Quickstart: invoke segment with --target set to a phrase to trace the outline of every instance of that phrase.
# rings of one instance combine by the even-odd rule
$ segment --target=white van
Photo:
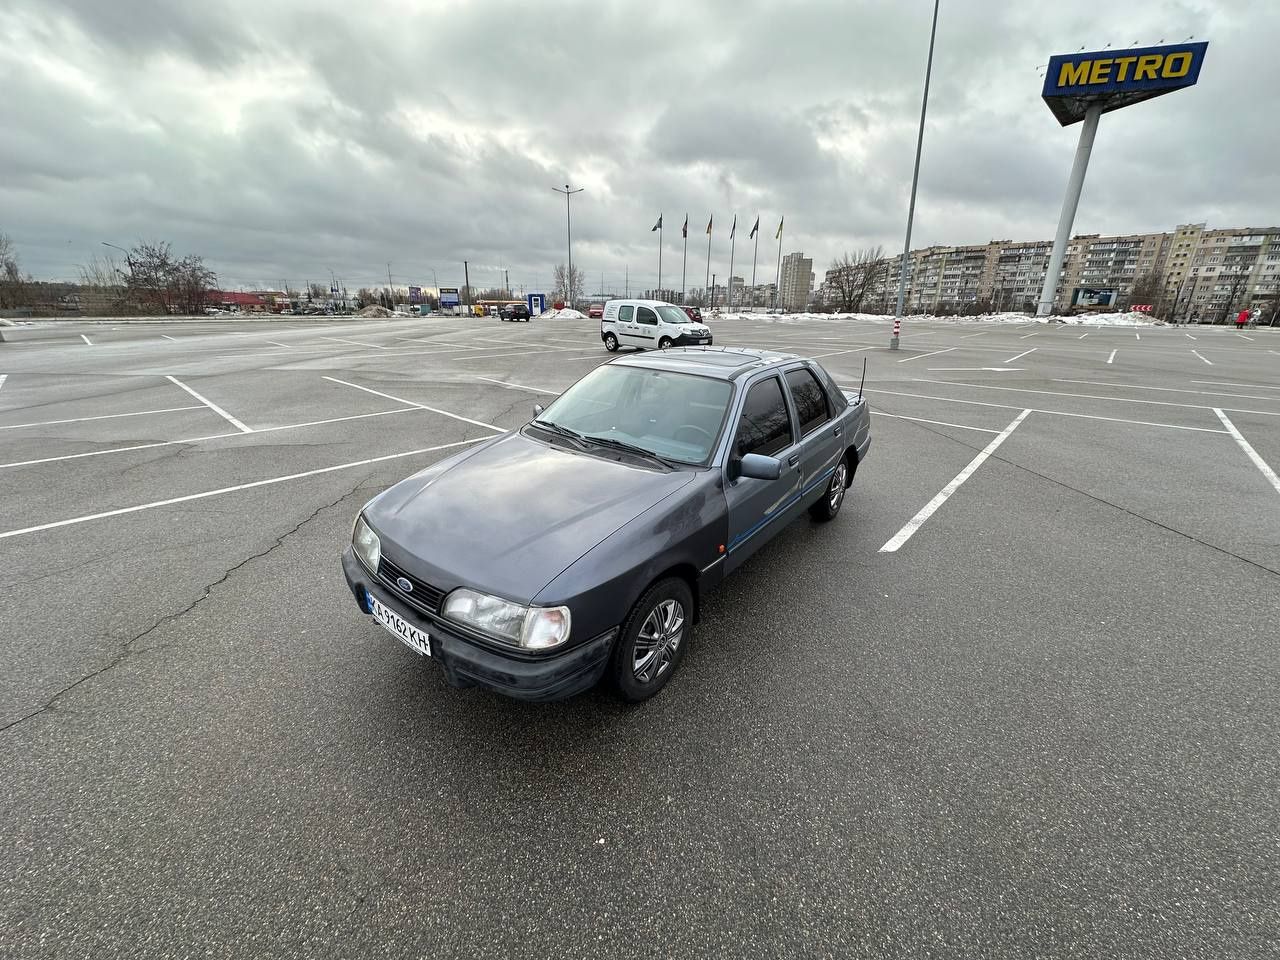
[[[605,305],[601,321],[601,338],[607,350],[616,351],[621,345],[646,349],[663,349],[679,345],[711,345],[713,341],[711,330],[703,324],[692,321],[680,307],[662,301],[633,299],[609,300]]]

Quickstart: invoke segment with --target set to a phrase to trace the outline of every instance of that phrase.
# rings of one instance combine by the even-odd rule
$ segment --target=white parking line
[[[1191,352],[1194,354],[1207,364],[1213,365],[1212,361],[1209,360],[1202,355],[1197,351],[1193,349]]]
[[[1038,335],[1044,331],[1036,331],[1026,335],[1021,336],[1020,339],[1024,339]]]
[[[942,385],[966,387],[983,390],[995,390],[1097,400],[1209,410],[1214,408],[1209,405],[1131,398],[1080,394],[1064,392],[1011,387],[972,383],[961,381],[941,381],[924,378],[914,378],[914,382],[934,383]],[[1280,412],[1235,408],[1224,408],[1230,411],[1267,416],[1280,416]]]
[[[1033,410],[1024,408],[1020,414],[978,454],[962,471],[935,496],[896,534],[880,548],[879,552],[896,552],[944,502],[980,467],[1026,418]]]
[[[546,394],[556,396],[560,394],[556,391],[549,390],[485,377],[477,376],[476,379],[514,389]]]
[[[86,335],[82,334],[80,336],[84,343],[88,345],[93,345],[89,338]]]
[[[4,384],[7,379],[7,374],[3,375],[0,375],[0,388],[2,388]]]
[[[995,331],[988,330],[977,333],[965,335],[959,338],[963,339],[985,335]]]
[[[1208,391],[1189,390],[1185,389],[1118,383],[1054,378],[1054,382],[1121,387],[1166,392],[1177,392],[1187,394],[1210,396],[1222,396],[1245,399],[1280,400],[1280,397],[1276,397],[1256,395],[1245,395]]]
[[[1189,334],[1185,334],[1186,337],[1193,340],[1193,341],[1198,340],[1198,338]]]
[[[990,429],[923,418],[888,413],[880,409],[876,409],[874,414],[878,417],[886,417],[930,424],[951,427],[992,434],[998,434],[1000,431]]]
[[[0,425],[0,430],[18,429],[28,427],[53,425],[148,415],[175,412],[188,410],[203,409],[198,405],[187,406],[105,415],[8,425]]]
[[[225,419],[242,432],[252,434],[253,430],[241,421],[188,386],[172,376],[166,376],[166,379],[173,383]]]
[[[121,515],[207,498],[318,475],[475,443],[487,438],[474,438],[446,444],[340,464],[331,466],[173,498],[17,529],[0,533],[0,540],[40,531],[89,522]]]
[[[1237,333],[1236,336],[1251,342],[1254,342],[1255,338],[1249,337],[1242,334]]]
[[[80,453],[4,463],[0,463],[0,469],[26,466],[109,455],[133,451],[180,444],[190,444],[219,439],[243,437],[247,435],[239,431],[118,447]],[[346,416],[256,429],[251,434],[255,436],[261,434],[356,420],[360,420],[407,412],[416,412],[420,409],[417,405],[372,413]]]
[[[476,420],[385,393],[340,379],[323,375],[323,379],[351,387],[378,396],[411,406],[430,411],[454,419],[490,429],[500,433],[506,433],[507,429],[489,423]]]
[[[1211,385],[1222,385],[1247,388],[1275,390],[1280,390],[1280,386],[1268,385],[1262,385],[1243,383],[1191,380],[1192,383]]]
[[[323,336],[319,338],[333,341],[369,347],[383,350],[388,349],[386,346],[382,345],[338,337]]]
[[[263,341],[276,346],[292,349],[292,346],[278,341],[268,339],[268,340]]]
[[[1006,360],[1002,362],[1006,363],[1010,363],[1019,359],[1027,355],[1032,352],[1034,352],[1039,348],[1032,348]]]
[[[1118,351],[1113,349],[1106,362],[1108,364],[1112,364],[1116,355]]]
[[[1262,458],[1243,436],[1225,414],[1222,409],[1214,408],[1215,412],[1227,430],[1275,489],[1280,493],[1280,479],[1275,472]]]
[[[954,351],[958,347],[953,347],[944,349],[921,354],[896,361],[901,363],[936,355]]]
[[[1089,334],[1086,332],[1078,337],[1077,339],[1082,339],[1086,338]]]
[[[161,335],[163,338],[174,342],[177,342],[177,338],[167,335]]]
[[[1135,339],[1139,341],[1141,340],[1140,334],[1139,334],[1135,332]]]
[[[1197,432],[1205,432],[1225,435],[1227,431],[1219,429],[1119,418],[1039,408],[1031,408],[1033,412],[1067,417],[1145,426],[1160,427]],[[867,387],[866,392],[882,393],[890,395],[1004,409],[1018,410],[1024,409],[1013,405],[948,397],[943,397]],[[841,389],[854,389],[848,386]]]

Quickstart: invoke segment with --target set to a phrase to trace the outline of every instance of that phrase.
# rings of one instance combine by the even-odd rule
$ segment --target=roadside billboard
[[[1073,292],[1071,303],[1074,307],[1090,308],[1113,307],[1118,299],[1118,291],[1113,288],[1099,288],[1077,287]]]
[[[420,304],[422,301],[422,288],[419,286],[408,286],[409,304]]]
[[[1041,96],[1063,126],[1082,121],[1090,105],[1099,104],[1102,112],[1108,112],[1194,85],[1197,81],[1208,44],[1204,41],[1150,47],[1075,53],[1050,57]]]
[[[458,288],[442,288],[439,288],[439,304],[441,308],[455,308],[461,305]]]

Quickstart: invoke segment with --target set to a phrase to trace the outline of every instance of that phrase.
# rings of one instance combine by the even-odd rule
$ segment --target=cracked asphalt
[[[710,597],[680,673],[655,701],[627,708],[602,691],[540,707],[445,685],[434,665],[403,648],[354,608],[337,563],[360,505],[379,490],[474,440],[525,422],[532,407],[606,359],[591,321],[414,320],[383,322],[48,324],[5,329],[0,360],[0,874],[0,957],[123,957],[1274,957],[1280,950],[1280,656],[1280,492],[1265,471],[1280,468],[1280,331],[910,322],[895,353],[884,322],[712,320],[718,344],[766,345],[819,357],[843,385],[857,388],[865,356],[875,440],[837,522],[796,521]],[[944,487],[952,493],[894,552],[881,551]]]

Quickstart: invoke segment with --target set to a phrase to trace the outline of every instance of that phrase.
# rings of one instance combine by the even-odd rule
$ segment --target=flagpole
[[[681,305],[685,303],[686,297],[687,259],[687,214],[683,231],[683,248],[684,246],[682,265],[682,282]]]
[[[775,294],[774,305],[775,309],[779,306],[780,298],[780,269],[783,226],[785,222],[783,218],[780,222],[777,236],[778,240],[777,270],[775,280]]]
[[[727,277],[727,294],[726,301],[728,310],[732,311],[733,307],[732,298],[732,287],[734,254],[734,250],[736,243],[736,217],[735,215],[734,225],[731,231],[731,253],[730,268]]]
[[[708,231],[707,229],[708,242],[707,259],[706,280],[704,284],[704,295],[709,298],[711,293],[710,289],[711,283],[710,266],[712,237],[711,226],[713,221],[709,219]]]
[[[753,268],[752,275],[752,308],[754,311],[755,303],[754,299],[756,286],[756,266],[758,257],[759,223],[759,217],[757,217],[756,226],[754,233]]]
[[[661,293],[662,259],[662,235],[663,229],[661,216],[660,216],[658,229],[659,235],[658,279],[658,287],[659,295],[656,299],[661,299]]]

